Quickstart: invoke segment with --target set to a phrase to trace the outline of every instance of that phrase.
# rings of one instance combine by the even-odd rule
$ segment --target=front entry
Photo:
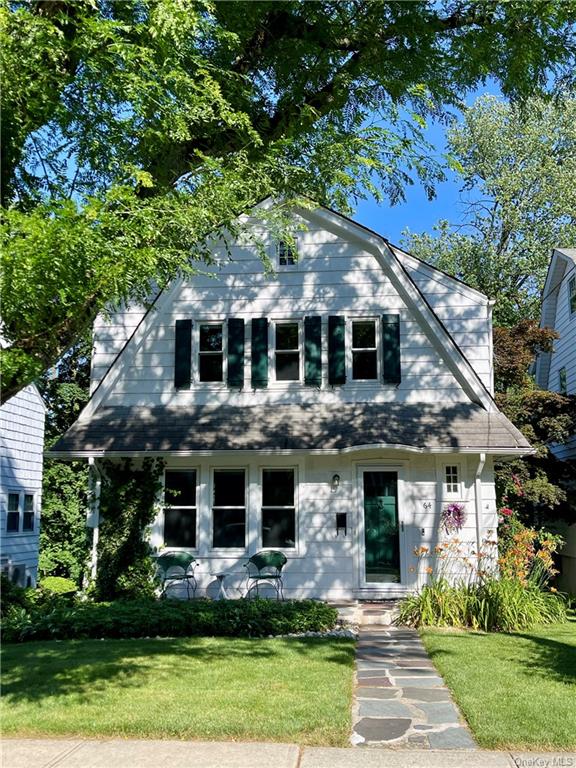
[[[366,583],[391,584],[401,582],[400,542],[401,527],[398,510],[398,476],[396,472],[370,469],[362,472],[364,520],[364,579]]]

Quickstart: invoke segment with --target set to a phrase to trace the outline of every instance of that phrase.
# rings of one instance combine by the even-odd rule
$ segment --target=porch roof
[[[275,404],[241,407],[215,405],[182,407],[154,406],[101,407],[87,419],[77,421],[53,447],[48,455],[58,457],[117,455],[132,455],[145,453],[178,454],[245,450],[271,452],[297,451],[336,452],[352,451],[370,447],[384,447],[431,452],[484,452],[503,455],[530,453],[531,449],[528,442],[503,414],[468,403],[446,405],[382,403],[338,404],[279,405]]]

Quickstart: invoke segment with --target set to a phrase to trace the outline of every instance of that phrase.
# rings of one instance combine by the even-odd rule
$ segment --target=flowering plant
[[[445,506],[441,515],[441,524],[448,535],[455,532],[459,532],[463,527],[466,517],[464,504],[454,502]]]

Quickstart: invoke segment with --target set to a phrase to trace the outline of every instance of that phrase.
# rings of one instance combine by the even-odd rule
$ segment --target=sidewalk
[[[369,748],[301,748],[292,744],[166,741],[161,740],[3,739],[1,768],[271,768],[389,768],[534,768],[576,768],[576,753],[523,753],[446,750],[388,750]]]

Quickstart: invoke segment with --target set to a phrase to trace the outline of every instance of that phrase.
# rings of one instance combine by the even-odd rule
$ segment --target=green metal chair
[[[287,562],[287,558],[281,551],[271,550],[266,550],[257,553],[250,557],[244,566],[246,569],[246,589],[245,598],[250,597],[250,593],[255,591],[257,596],[259,596],[259,587],[262,582],[270,584],[276,591],[278,599],[284,599],[283,588],[282,569]]]
[[[163,553],[156,558],[157,571],[161,590],[160,597],[165,597],[168,588],[174,584],[185,583],[187,594],[187,598],[190,599],[190,590],[194,598],[197,586],[197,582],[195,576],[195,570],[198,564],[196,560],[190,553],[182,551],[169,551]]]

